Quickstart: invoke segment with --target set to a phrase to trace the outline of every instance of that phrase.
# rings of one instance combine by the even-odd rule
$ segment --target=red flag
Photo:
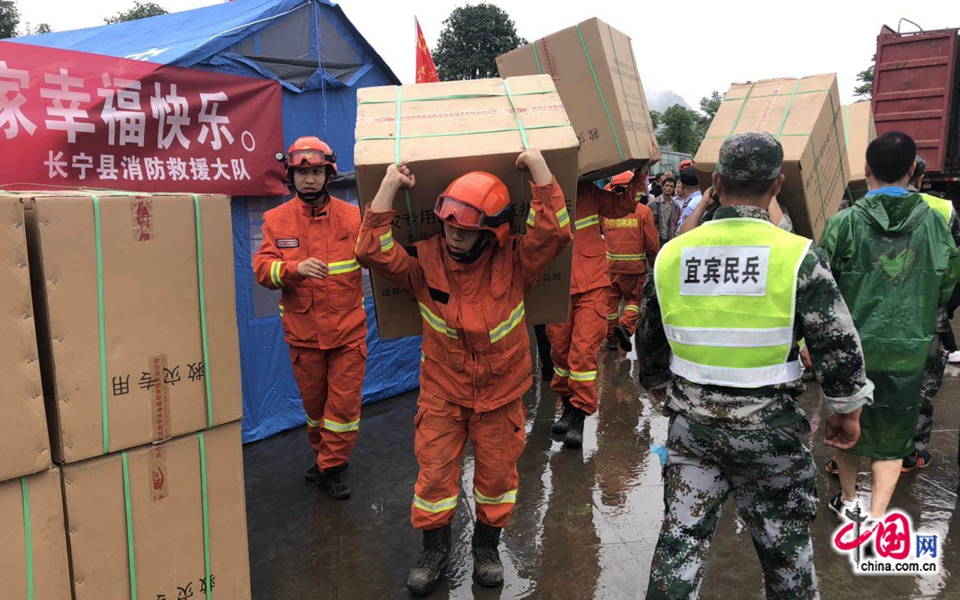
[[[415,17],[417,36],[416,73],[416,83],[439,82],[439,78],[431,55],[426,43],[418,22]]]

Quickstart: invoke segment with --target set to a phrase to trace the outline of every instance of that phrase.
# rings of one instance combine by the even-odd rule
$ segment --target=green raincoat
[[[934,339],[938,306],[947,303],[960,276],[960,262],[956,246],[944,219],[932,210],[919,194],[876,193],[862,198],[827,222],[820,244],[830,260],[831,268],[861,337],[868,376],[876,387],[873,405],[864,407],[860,420],[861,436],[851,453],[882,460],[900,459],[914,452],[914,436],[919,414],[920,389],[925,364]]]

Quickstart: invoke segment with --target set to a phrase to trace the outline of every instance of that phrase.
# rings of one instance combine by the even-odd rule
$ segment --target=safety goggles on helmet
[[[303,149],[290,152],[286,159],[287,167],[319,166],[336,163],[336,154],[317,149]]]
[[[450,222],[455,225],[464,229],[472,229],[495,228],[501,225],[512,222],[515,212],[514,207],[510,204],[494,215],[490,215],[474,206],[451,196],[438,196],[434,211],[437,217],[446,222]]]

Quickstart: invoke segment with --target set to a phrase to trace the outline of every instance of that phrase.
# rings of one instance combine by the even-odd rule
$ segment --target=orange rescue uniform
[[[636,195],[642,188],[644,182],[640,181],[621,193],[601,189],[591,182],[579,182],[577,192],[576,215],[574,222],[574,246],[571,285],[571,302],[568,320],[563,323],[547,325],[547,334],[551,344],[551,355],[555,373],[550,387],[561,397],[571,397],[571,404],[590,415],[597,411],[598,401],[595,383],[597,372],[597,352],[607,330],[607,308],[610,279],[606,263],[606,250],[601,233],[600,218],[620,218],[632,214],[637,206]]]
[[[525,445],[525,412],[521,397],[531,386],[529,341],[525,323],[524,294],[530,290],[549,262],[571,242],[570,220],[560,188],[555,182],[544,186],[531,185],[534,194],[531,204],[537,226],[525,235],[508,237],[503,247],[494,239],[473,264],[456,263],[448,254],[442,234],[405,248],[394,242],[392,228],[395,210],[381,213],[366,210],[356,253],[362,264],[413,293],[423,321],[420,392],[415,420],[415,450],[420,468],[410,515],[417,529],[439,529],[453,520],[460,488],[460,464],[467,437],[473,442],[475,460],[474,489],[477,519],[498,529],[506,526],[515,503],[519,478],[516,465]]]
[[[619,322],[630,336],[634,334],[640,311],[645,274],[648,262],[652,264],[660,248],[659,234],[656,228],[652,211],[646,206],[638,204],[633,214],[617,219],[603,218],[602,226],[606,248],[606,257],[612,285],[608,289],[607,340],[615,339],[613,331]],[[618,315],[621,301],[625,301],[623,316]]]
[[[263,241],[253,261],[256,277],[262,286],[281,290],[280,313],[295,377],[307,416],[308,435],[320,469],[325,470],[345,463],[357,441],[361,411],[361,389],[365,373],[366,347],[366,316],[363,306],[362,275],[354,252],[360,226],[359,208],[330,195],[328,202],[321,207],[308,204],[297,197],[264,214]],[[316,258],[327,264],[329,271],[327,278],[302,277],[297,270],[299,263],[310,257]]]

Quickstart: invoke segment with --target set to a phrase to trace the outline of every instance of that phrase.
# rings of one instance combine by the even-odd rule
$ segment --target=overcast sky
[[[692,0],[654,3],[623,0],[568,1],[491,0],[511,15],[521,36],[531,40],[595,16],[631,36],[644,87],[651,91],[675,90],[693,107],[712,90],[726,91],[731,83],[774,77],[793,77],[829,72],[838,73],[842,102],[852,102],[857,73],[870,64],[880,27],[886,23],[895,29],[903,16],[928,29],[960,27],[959,0],[871,0],[811,0],[796,2]],[[344,0],[339,3],[355,25],[405,83],[413,81],[415,56],[414,15],[419,18],[429,47],[434,48],[444,20],[455,6],[466,4],[465,0]],[[132,7],[134,0],[17,0],[23,23],[48,22],[55,31],[96,26],[105,18]],[[221,0],[156,0],[171,13],[217,3]],[[913,26],[904,22],[902,31],[914,30]]]

